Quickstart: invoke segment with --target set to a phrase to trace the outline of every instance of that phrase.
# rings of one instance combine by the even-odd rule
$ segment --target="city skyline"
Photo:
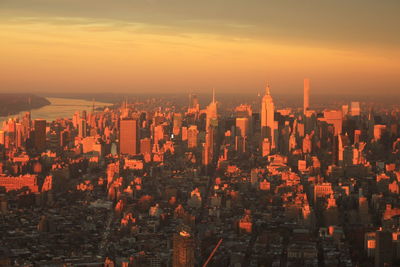
[[[0,133],[0,215],[2,219],[0,243],[0,266],[39,265],[71,265],[160,267],[165,266],[308,266],[367,267],[400,266],[400,227],[398,218],[400,214],[400,137],[399,133],[400,111],[398,103],[390,107],[381,103],[364,103],[356,101],[333,103],[333,107],[310,102],[312,81],[305,78],[302,98],[298,97],[302,105],[275,106],[274,87],[266,86],[265,93],[250,104],[240,99],[235,103],[215,92],[208,96],[207,105],[201,104],[196,94],[189,94],[184,103],[178,98],[165,97],[127,98],[111,105],[86,101],[70,99],[66,102],[50,103],[53,109],[39,108],[41,114],[52,113],[52,117],[38,119],[29,111],[3,121]]]
[[[0,0],[0,177],[0,266],[202,267],[400,267],[400,52],[400,0],[351,0],[248,0]]]
[[[397,13],[400,6],[399,1],[387,1],[383,4],[372,1],[338,1],[332,2],[308,1],[304,3],[281,1],[221,1],[217,2],[209,1],[196,2],[175,0],[171,1],[84,1],[14,1],[4,0],[0,5],[0,38],[5,41],[0,46],[3,53],[0,68],[3,74],[0,78],[0,92],[108,92],[131,93],[187,92],[196,88],[203,93],[215,87],[222,93],[246,91],[256,93],[269,81],[279,92],[288,94],[302,89],[301,81],[305,76],[312,80],[315,92],[333,93],[384,94],[398,95],[400,91],[400,61],[399,38],[397,33],[400,23]]]

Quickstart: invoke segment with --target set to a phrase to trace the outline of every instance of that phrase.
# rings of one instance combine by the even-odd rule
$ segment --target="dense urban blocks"
[[[304,103],[280,106],[278,96],[273,99],[268,85],[264,96],[251,96],[248,101],[220,96],[216,101],[215,90],[208,106],[202,106],[196,95],[190,94],[190,98],[148,97],[125,100],[112,106],[77,111],[64,118],[54,120],[32,119],[34,112],[5,120],[0,135],[0,266],[63,266],[315,266],[400,266],[399,188],[400,176],[400,108],[371,102],[344,101],[321,107],[309,103],[309,79],[304,79]]]

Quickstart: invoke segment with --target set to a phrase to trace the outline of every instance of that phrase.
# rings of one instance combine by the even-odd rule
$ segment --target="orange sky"
[[[399,22],[388,7],[386,17],[390,26],[371,21],[373,10],[361,10],[359,15],[351,13],[341,17],[324,19],[317,8],[308,11],[295,20],[285,13],[297,12],[278,3],[282,16],[271,16],[271,23],[256,8],[266,8],[272,15],[274,6],[258,1],[241,16],[238,9],[242,6],[230,6],[235,15],[230,15],[209,2],[209,10],[204,3],[196,12],[179,0],[169,2],[177,8],[161,5],[161,1],[143,1],[142,6],[125,6],[128,1],[98,1],[98,7],[80,6],[76,0],[67,8],[61,4],[67,0],[59,0],[58,5],[50,4],[58,1],[42,0],[31,0],[28,5],[16,5],[11,1],[6,0],[0,6],[0,92],[18,91],[53,92],[167,92],[209,91],[213,86],[220,92],[260,92],[268,80],[273,90],[283,93],[298,92],[302,87],[302,78],[311,77],[313,91],[326,93],[339,92],[365,93],[374,92],[400,93],[400,41],[398,36]],[[107,7],[111,9],[110,15],[105,14]],[[400,7],[394,2],[388,1],[394,7]],[[128,17],[136,12],[141,16]],[[313,20],[307,17],[316,15],[317,19]],[[78,13],[74,13],[74,4]]]

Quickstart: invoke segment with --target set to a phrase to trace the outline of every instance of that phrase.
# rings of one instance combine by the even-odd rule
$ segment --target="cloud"
[[[146,1],[116,0],[112,1],[106,0],[17,0],[2,0],[0,14],[4,17],[33,17],[47,19],[53,23],[65,24],[81,23],[115,23],[114,28],[136,32],[153,31],[153,33],[176,35],[192,33],[217,35],[236,38],[267,40],[273,39],[288,42],[310,45],[317,45],[337,47],[383,47],[395,50],[400,44],[400,35],[396,34],[400,26],[400,20],[397,13],[400,7],[400,1],[394,0],[387,0],[384,4],[371,0],[361,0],[347,1],[343,0],[329,1],[311,0],[307,1],[273,0],[204,0],[200,1],[180,0],[154,0]],[[99,27],[92,30],[107,31],[108,27]],[[146,26],[135,28],[137,24]]]

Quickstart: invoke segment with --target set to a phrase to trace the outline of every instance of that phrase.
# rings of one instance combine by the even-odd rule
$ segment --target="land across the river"
[[[0,93],[0,116],[5,116],[17,114],[22,111],[26,111],[43,107],[48,105],[51,103],[44,97],[38,96],[33,94],[19,93]]]

